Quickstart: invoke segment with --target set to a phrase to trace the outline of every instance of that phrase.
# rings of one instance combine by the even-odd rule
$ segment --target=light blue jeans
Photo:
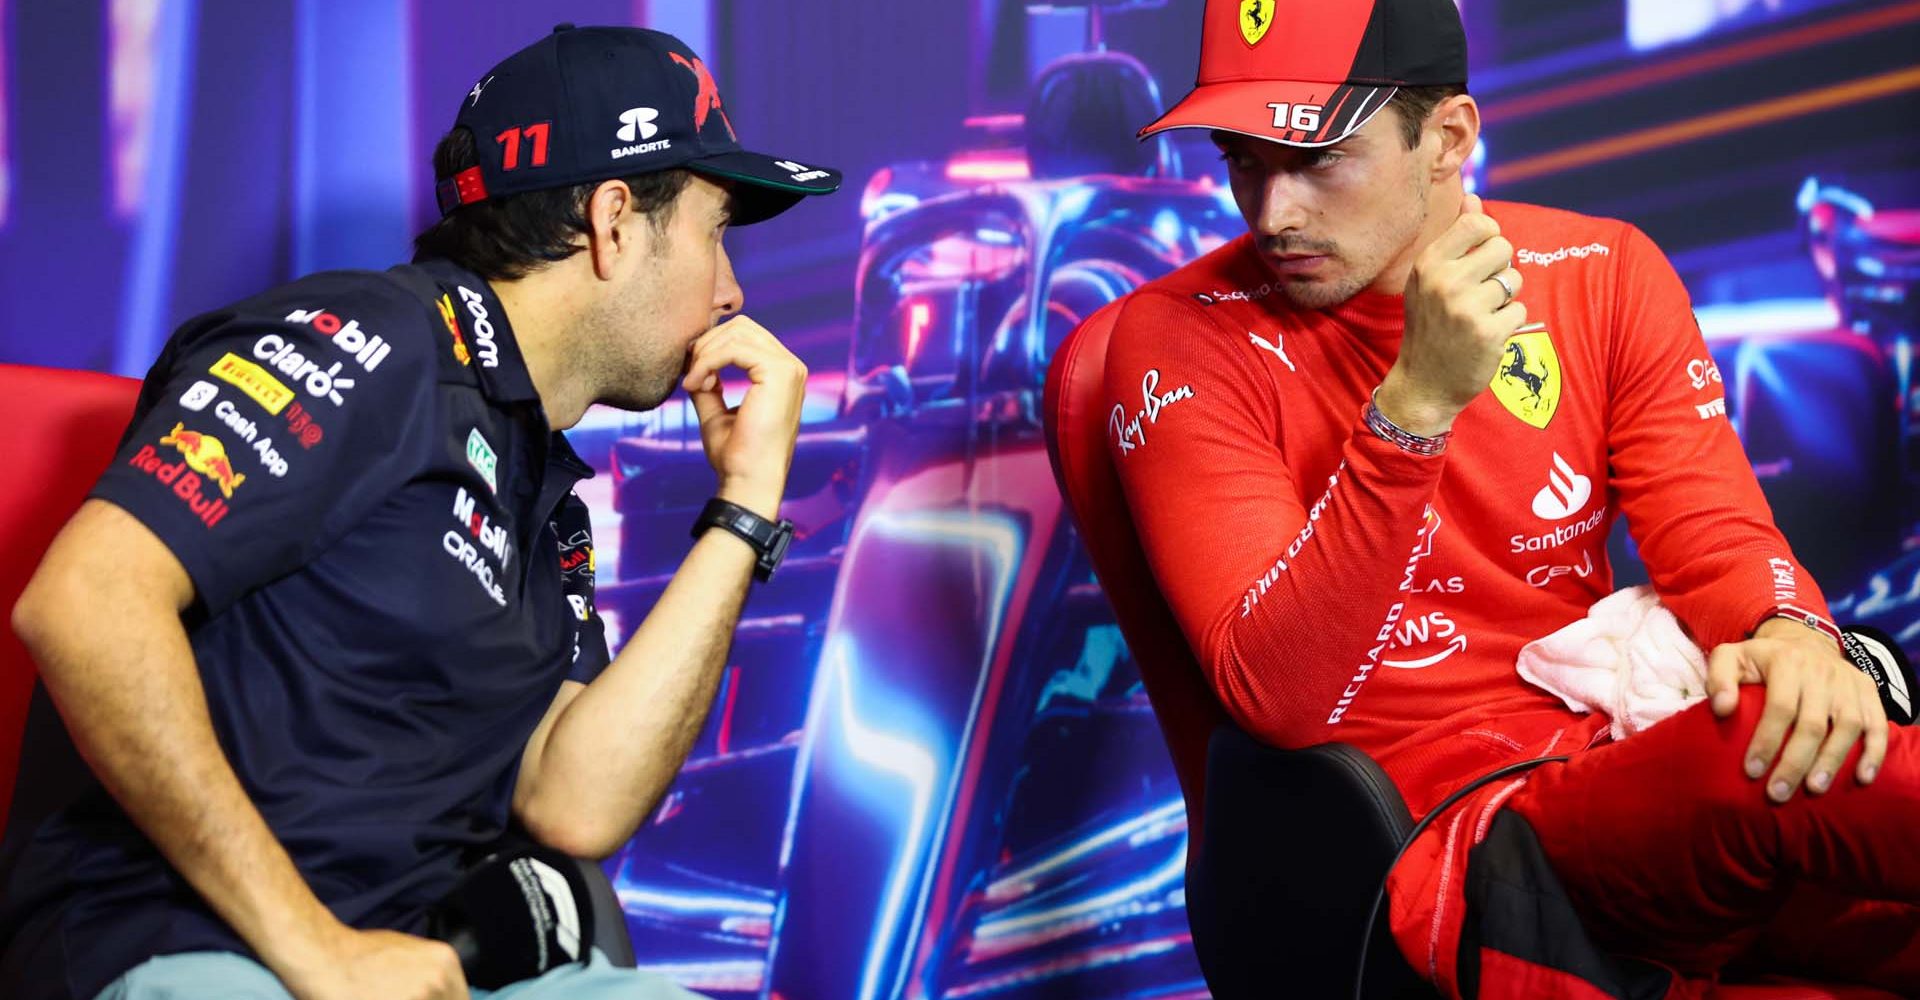
[[[95,1000],[293,1000],[285,988],[267,968],[245,957],[226,952],[193,952],[157,957],[134,968],[103,990]],[[542,976],[493,991],[473,989],[473,1000],[698,1000],[699,996],[656,974],[613,966],[597,949],[586,966],[574,964],[552,970]]]

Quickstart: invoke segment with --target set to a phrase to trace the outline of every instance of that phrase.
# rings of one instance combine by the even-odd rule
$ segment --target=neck
[[[1419,232],[1368,287],[1370,291],[1396,296],[1403,295],[1415,261],[1425,248],[1446,231],[1459,216],[1465,195],[1463,181],[1456,175],[1445,182],[1432,185],[1427,195],[1426,218]]]
[[[577,423],[594,400],[597,391],[588,381],[589,366],[580,364],[577,353],[570,349],[568,332],[575,327],[580,311],[579,297],[568,273],[581,254],[514,280],[489,280],[490,286],[502,304],[550,428],[563,431]]]

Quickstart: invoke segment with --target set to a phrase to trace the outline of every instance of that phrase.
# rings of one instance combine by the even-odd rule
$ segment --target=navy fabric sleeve
[[[595,607],[594,592],[596,563],[588,508],[576,495],[571,493],[560,502],[552,521],[558,537],[563,586],[574,628],[573,660],[567,679],[589,684],[610,663],[611,657],[604,624]]]
[[[435,437],[435,363],[423,307],[380,277],[331,275],[302,281],[181,328],[147,376],[134,417],[117,455],[90,493],[127,511],[153,531],[181,562],[207,615],[217,614],[247,592],[298,568],[360,520],[420,468]]]

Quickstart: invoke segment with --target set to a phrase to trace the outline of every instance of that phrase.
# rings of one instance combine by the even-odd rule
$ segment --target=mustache
[[[1333,255],[1336,247],[1333,243],[1294,236],[1289,237],[1273,237],[1260,240],[1260,247],[1263,252],[1272,256],[1297,254]]]

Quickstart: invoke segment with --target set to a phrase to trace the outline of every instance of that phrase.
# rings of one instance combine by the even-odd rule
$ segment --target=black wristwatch
[[[790,520],[771,521],[741,506],[716,497],[709,500],[696,520],[691,533],[697,540],[709,527],[720,527],[739,537],[755,549],[758,556],[754,574],[757,580],[766,583],[782,562],[792,539],[794,527]]]

